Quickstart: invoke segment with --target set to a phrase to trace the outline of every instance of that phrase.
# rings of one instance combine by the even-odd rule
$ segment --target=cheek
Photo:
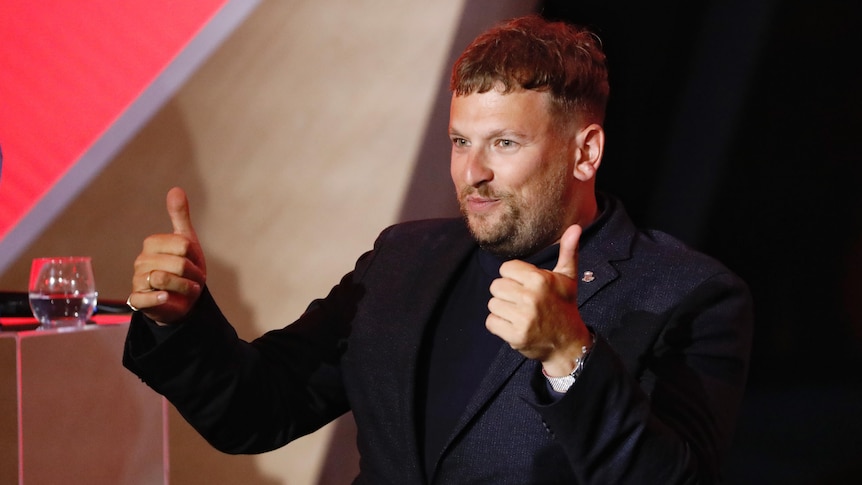
[[[546,169],[534,171],[524,177],[519,190],[524,200],[530,203],[536,203],[543,202],[551,196],[558,196],[562,187],[566,185],[567,173],[567,166],[562,165],[555,167],[546,167]]]
[[[459,177],[457,168],[454,161],[450,163],[450,176],[455,186],[458,187],[460,184],[460,177]]]
[[[464,157],[458,155],[453,148],[450,158],[450,176],[453,182],[456,187],[460,187],[463,183],[464,176],[463,175],[464,172],[463,167],[463,161]]]
[[[539,189],[539,181],[545,176],[538,170],[534,164],[523,162],[518,162],[502,166],[495,170],[495,180],[499,187],[504,187],[508,190],[514,192],[519,193],[526,197],[534,197]]]

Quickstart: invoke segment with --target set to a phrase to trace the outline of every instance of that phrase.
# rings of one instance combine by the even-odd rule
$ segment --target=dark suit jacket
[[[579,253],[579,271],[592,271],[593,281],[579,281],[579,304],[582,317],[596,334],[596,344],[578,381],[560,400],[549,398],[539,364],[504,346],[473,397],[433,471],[433,483],[548,483],[643,484],[708,483],[717,481],[721,458],[729,445],[745,382],[751,331],[751,305],[746,286],[721,265],[659,232],[637,232],[617,200],[606,198],[603,216],[585,233]],[[417,430],[416,378],[425,328],[460,264],[475,250],[475,244],[461,220],[437,220],[399,224],[386,230],[326,298],[315,301],[295,323],[248,343],[241,342],[206,292],[182,326],[158,344],[140,314],[132,320],[123,363],[157,391],[165,395],[210,443],[227,453],[254,453],[273,449],[322,426],[350,409],[355,415],[361,457],[359,483],[426,483]]]

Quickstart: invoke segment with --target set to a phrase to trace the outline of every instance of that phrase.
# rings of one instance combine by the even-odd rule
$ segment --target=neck
[[[595,196],[591,196],[582,198],[572,216],[560,229],[555,244],[559,243],[562,236],[571,225],[580,225],[582,229],[586,229],[595,221],[599,214],[597,201]]]

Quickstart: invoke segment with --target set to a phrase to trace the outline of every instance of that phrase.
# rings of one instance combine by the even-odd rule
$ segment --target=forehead
[[[504,94],[495,88],[483,93],[474,93],[466,95],[453,95],[450,108],[450,130],[461,132],[466,131],[508,130],[524,131],[528,129],[533,130],[546,128],[550,125],[551,119],[549,97],[547,93],[527,90],[520,90]]]

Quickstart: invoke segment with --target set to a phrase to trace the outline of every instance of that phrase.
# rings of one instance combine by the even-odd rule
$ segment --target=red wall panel
[[[0,240],[5,236],[99,138],[221,8],[228,0],[50,0],[35,2],[31,0],[3,0],[0,4],[0,145],[4,154],[0,176]]]

